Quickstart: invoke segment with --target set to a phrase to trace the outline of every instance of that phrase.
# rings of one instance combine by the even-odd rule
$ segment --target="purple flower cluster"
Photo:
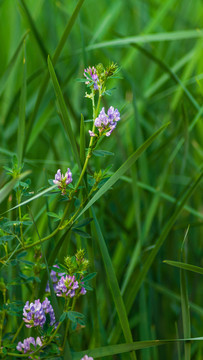
[[[50,303],[50,302],[46,297],[45,300],[41,303],[39,299],[37,301],[36,299],[34,303],[29,303],[29,301],[27,301],[23,309],[23,319],[25,322],[26,327],[30,328],[32,327],[41,326],[41,327],[45,324],[46,320],[46,314],[49,314],[50,318],[50,326],[52,326],[55,322],[55,316],[53,308]]]
[[[57,287],[56,285],[57,296],[67,296],[71,297],[71,298],[75,296],[75,290],[79,288],[79,286],[78,281],[75,281],[75,276],[66,275],[66,277],[62,276],[60,280],[58,282]]]
[[[58,169],[56,174],[55,175],[55,180],[54,178],[53,183],[59,186],[63,180],[64,182],[65,180],[66,185],[67,185],[72,182],[72,174],[69,168],[67,168],[67,172],[65,173],[65,177],[62,173],[61,175],[61,169]]]
[[[55,175],[55,179],[53,181],[54,184],[58,186],[58,187],[62,192],[63,195],[67,194],[66,193],[66,186],[72,182],[72,174],[69,168],[67,168],[67,173],[66,171],[65,175],[61,174],[61,169],[58,169],[56,174]]]
[[[94,90],[98,90],[99,89],[98,84],[99,80],[98,77],[96,70],[97,69],[93,66],[94,67],[88,67],[88,68],[84,70],[84,75],[89,81],[90,76],[91,78],[94,83]],[[84,83],[88,85],[91,83],[88,81],[87,81]],[[88,74],[89,76],[86,75]]]
[[[95,360],[91,357],[88,357],[88,355],[84,355],[84,357],[80,359],[83,360]]]
[[[79,284],[78,281],[75,280],[75,276],[66,275],[66,277],[62,276],[58,283],[56,287],[57,296],[62,297],[62,296],[66,297],[68,296],[71,298],[75,296],[75,290],[79,288]],[[83,287],[81,287],[80,293],[81,295],[85,295],[86,293],[86,289]]]
[[[117,123],[120,119],[120,115],[119,111],[112,106],[108,109],[107,114],[105,112],[105,108],[103,107],[99,115],[95,120],[94,124],[98,129],[100,133],[104,133],[107,137],[111,135],[112,131],[116,128]],[[93,131],[89,131],[91,137],[96,136]]]
[[[54,292],[55,290],[56,292],[56,288],[58,280],[57,275],[56,277],[57,272],[56,272],[53,270],[51,270],[50,275],[51,279],[53,283]],[[47,292],[50,292],[50,289],[49,282],[48,281],[46,287],[45,291]],[[66,274],[63,273],[58,273],[59,276],[62,276]],[[53,267],[59,268],[59,266],[57,265],[53,265]]]
[[[26,353],[31,350],[30,347],[31,344],[33,344],[36,349],[36,347],[37,345],[42,346],[42,342],[40,338],[41,337],[37,337],[36,342],[35,339],[32,337],[28,337],[30,338],[24,339],[23,344],[22,342],[18,342],[18,344],[16,348],[19,351],[24,351],[22,352]]]

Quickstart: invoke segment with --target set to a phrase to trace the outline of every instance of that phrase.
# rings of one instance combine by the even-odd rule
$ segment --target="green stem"
[[[4,325],[5,313],[5,309],[3,309],[2,312],[2,314],[0,326],[0,352],[2,352],[2,348],[1,346],[2,340],[2,336]],[[3,302],[5,305],[6,301],[6,289],[3,289]]]
[[[87,156],[85,160],[85,162],[77,184],[75,188],[75,192],[77,190],[81,182],[86,170],[88,163],[88,162],[92,155],[92,148],[94,137],[91,137],[90,139]],[[93,116],[93,123],[92,132],[96,131],[95,130],[95,127],[94,122],[96,118],[98,115],[101,99],[101,90],[99,90],[99,96],[97,106],[95,109],[95,105],[94,96],[95,98],[94,90],[92,90],[92,98]]]
[[[64,337],[62,349],[62,353],[63,353],[65,346],[65,344],[67,337],[70,324],[70,319],[68,319],[66,326]],[[76,301],[76,297],[74,297],[71,309],[71,311],[73,311],[75,306]]]
[[[15,334],[11,342],[11,344],[12,342],[13,344],[16,339],[22,328],[24,324],[24,321],[22,321]]]
[[[20,226],[20,235],[22,246],[24,247],[23,229],[22,221],[22,217],[21,208],[19,205],[18,209],[19,216]],[[17,199],[18,205],[20,204],[21,200],[21,193],[20,189],[18,189],[17,193],[16,197],[17,195]]]

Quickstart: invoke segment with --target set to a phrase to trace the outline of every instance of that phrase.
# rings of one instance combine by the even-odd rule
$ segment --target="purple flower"
[[[67,297],[67,296],[71,297],[71,298],[75,296],[75,290],[79,288],[79,286],[78,281],[75,281],[75,276],[66,275],[66,277],[62,276],[60,280],[58,282],[57,287],[56,285],[57,296],[62,297],[62,296]]]
[[[104,134],[106,137],[110,136],[112,132],[115,128],[117,124],[117,123],[120,119],[120,114],[117,108],[115,111],[113,106],[111,106],[108,110],[106,115],[104,107],[102,109],[99,115],[95,120],[94,125],[98,128],[99,132]]]
[[[84,287],[82,287],[80,293],[81,295],[85,295],[87,291],[86,290]]]
[[[89,129],[89,133],[91,137],[97,136],[95,133],[90,130]]]
[[[55,290],[56,292],[56,287],[58,280],[57,275],[56,277],[57,272],[56,272],[53,270],[51,270],[50,275],[51,279],[53,283],[54,292]],[[46,287],[45,291],[47,292],[50,292],[50,289],[49,282],[48,281]],[[64,273],[59,273],[58,272],[59,277],[64,275]],[[53,265],[53,267],[59,268],[59,266],[57,265]]]
[[[23,344],[22,342],[18,342],[18,346],[17,344],[16,349],[19,351],[24,351],[22,352],[26,353],[31,350],[30,348],[30,344],[33,344],[36,349],[36,347],[37,345],[42,346],[42,342],[40,338],[41,337],[37,337],[36,342],[35,339],[32,337],[28,337],[30,338],[24,339]]]
[[[67,172],[65,174],[65,178],[66,180],[65,179],[66,185],[67,185],[72,182],[72,174],[69,168],[67,168]]]
[[[50,318],[50,326],[52,326],[55,322],[55,316],[53,308],[49,300],[47,299],[49,298],[45,298],[45,299],[42,303],[42,307],[45,313],[45,314],[49,314]]]
[[[29,301],[27,301],[23,309],[23,319],[25,322],[26,327],[30,328],[32,327],[41,326],[41,327],[45,324],[46,320],[46,314],[48,314],[49,312],[50,318],[50,325],[53,325],[55,321],[55,316],[54,311],[51,305],[49,300],[46,298],[42,304],[39,299],[37,301],[36,299],[34,303],[29,303]]]
[[[62,192],[63,195],[67,194],[66,193],[66,186],[72,182],[72,174],[69,168],[67,168],[67,172],[65,173],[65,177],[62,173],[61,175],[61,169],[58,169],[56,174],[55,175],[55,179],[53,181],[54,184],[58,186],[58,187]]]
[[[91,78],[94,83],[94,89],[97,90],[99,89],[98,84],[99,81],[97,73],[95,67],[93,66],[92,68],[90,67],[84,70],[84,76],[89,80],[90,80],[90,76]],[[90,83],[90,81],[87,81],[86,80],[85,84],[89,85]]]
[[[91,357],[88,357],[88,355],[86,355],[82,358],[80,359],[83,360],[95,360]]]
[[[58,169],[56,174],[55,175],[55,180],[53,180],[54,184],[58,185],[62,178],[61,171],[62,170]]]

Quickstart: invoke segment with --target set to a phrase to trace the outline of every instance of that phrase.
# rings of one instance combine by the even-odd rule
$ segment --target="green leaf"
[[[60,316],[59,321],[59,322],[63,322],[68,316],[68,312],[62,312],[64,313]]]
[[[87,238],[91,238],[90,234],[89,234],[86,232],[82,230],[80,230],[76,228],[72,228],[72,231],[77,234],[81,236],[82,237]]]
[[[180,268],[186,270],[201,274],[202,276],[203,274],[203,268],[193,265],[181,262],[166,260],[162,262],[172,266]]]
[[[53,212],[47,212],[47,215],[51,217],[55,218],[59,220],[62,218],[57,214]]]
[[[93,153],[94,155],[99,157],[112,156],[115,154],[113,153],[108,151],[102,150],[94,150]]]
[[[16,237],[12,235],[6,235],[4,236],[0,236],[0,243],[5,242],[7,242],[12,240]]]
[[[86,282],[94,278],[97,274],[96,272],[89,274],[82,279],[82,282]]]
[[[75,226],[77,228],[83,227],[89,224],[93,219],[94,218],[86,218],[78,222]]]
[[[85,317],[84,314],[83,314],[79,312],[73,311],[69,311],[68,314],[72,314],[70,315],[75,317],[75,319],[80,318],[84,318]]]

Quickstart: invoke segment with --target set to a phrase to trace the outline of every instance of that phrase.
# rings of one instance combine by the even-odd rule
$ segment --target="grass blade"
[[[203,274],[203,268],[193,265],[182,262],[173,261],[167,260],[165,260],[164,263],[165,263],[172,266],[186,270],[201,274],[202,276]]]
[[[23,173],[14,179],[13,179],[6,184],[4,185],[2,189],[0,189],[0,203],[2,203],[4,199],[8,196],[18,181],[21,180],[29,174],[30,174],[31,171],[27,171]],[[9,212],[11,210],[10,208]]]
[[[12,70],[15,64],[21,49],[27,36],[29,32],[29,29],[23,36],[18,46],[9,63],[4,73],[5,74],[2,74],[0,81],[0,97],[2,93],[3,92],[6,85],[8,81],[8,77],[9,77]]]
[[[56,188],[56,185],[54,185],[50,187],[37,194],[34,196],[23,202],[8,210],[7,212],[11,211],[19,207],[23,206],[40,197],[44,195],[52,190]],[[28,171],[23,174],[26,174],[22,177],[25,177],[28,173],[29,175],[30,171]],[[17,179],[11,180],[13,181],[15,180],[15,182],[22,178],[20,177],[16,180]],[[1,190],[0,192],[0,197],[1,195]],[[1,200],[1,196],[0,198]]]
[[[129,352],[135,350],[140,350],[156,346],[165,345],[172,343],[181,342],[203,341],[203,336],[198,338],[174,339],[168,340],[159,340],[145,341],[135,342],[128,344],[121,344],[105,346],[103,347],[89,350],[89,349],[86,350],[81,352],[73,353],[73,360],[79,360],[83,356],[86,354],[95,358],[99,358],[107,356],[110,356],[118,354],[118,355],[124,353]]]
[[[183,331],[184,337],[189,337],[191,336],[190,317],[189,302],[188,298],[187,283],[186,275],[183,269],[180,269],[180,277],[181,297],[181,307],[182,311]],[[191,347],[191,343],[185,343],[184,347],[185,349],[185,360],[190,360]],[[186,243],[188,231],[189,231],[189,226],[188,226],[183,242],[182,248],[181,251],[181,259],[182,257],[185,261],[185,253],[184,244]]]
[[[42,54],[45,61],[45,63],[48,55],[48,52],[46,51],[44,43],[40,36],[30,13],[24,1],[25,0],[20,0],[20,3],[24,11],[23,14],[24,12],[25,17],[26,17],[31,30],[41,51]]]
[[[78,152],[74,134],[73,133],[71,125],[66,106],[62,92],[55,73],[50,57],[48,57],[48,66],[51,78],[56,96],[58,102],[61,115],[62,123],[65,131],[70,141],[72,148],[73,154],[80,170],[81,170],[81,166],[80,159]]]
[[[125,307],[121,294],[116,276],[112,263],[106,244],[104,239],[98,222],[93,208],[92,207],[92,212],[98,241],[103,260],[105,268],[111,291],[114,301],[119,318],[120,322],[126,342],[131,342],[133,341],[131,332]],[[132,358],[136,359],[136,355],[132,353]]]
[[[84,118],[82,114],[81,115],[80,132],[80,158],[81,164],[84,164],[85,160],[85,135]]]
[[[24,40],[23,53],[23,75],[21,93],[20,101],[19,114],[19,121],[18,132],[17,147],[17,151],[19,166],[21,166],[22,162],[24,145],[25,129],[26,108],[26,72],[27,74],[26,67],[27,67],[26,62],[26,53],[25,42]]]
[[[169,41],[185,40],[197,38],[202,38],[203,36],[203,31],[202,29],[198,30],[189,30],[173,32],[169,32],[153,34],[141,35],[128,37],[121,39],[117,39],[103,42],[91,45],[86,48],[87,51],[103,48],[109,47],[120,46],[124,46],[132,44],[156,42]]]

